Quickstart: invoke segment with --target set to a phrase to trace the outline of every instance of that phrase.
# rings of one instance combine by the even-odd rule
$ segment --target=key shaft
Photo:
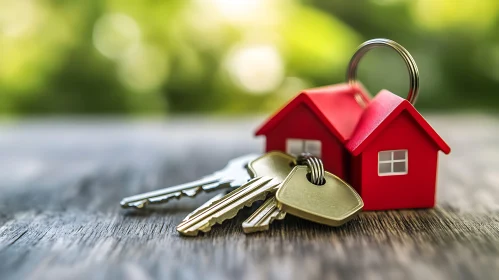
[[[272,196],[265,201],[250,217],[244,221],[242,225],[245,234],[268,230],[271,223],[275,220],[281,220],[285,218],[286,212],[280,210],[277,206],[277,202],[274,196]]]
[[[207,201],[196,209],[187,215],[183,220],[184,221],[188,220],[189,219],[193,216],[204,211],[209,207],[216,201],[221,199],[225,195],[223,192],[214,196],[214,197]]]
[[[249,154],[230,160],[228,163],[223,169],[203,178],[187,183],[128,197],[121,200],[120,204],[122,208],[133,208],[140,209],[145,207],[150,204],[156,204],[165,203],[174,198],[179,199],[183,197],[194,197],[201,192],[209,192],[226,188],[237,187],[247,182],[251,178],[245,166],[251,161],[259,156],[255,154]]]
[[[145,193],[124,198],[119,204],[124,208],[142,208],[150,204],[156,204],[166,202],[171,199],[176,198],[178,199],[184,196],[193,197],[202,191],[208,192],[214,190],[226,187],[230,187],[230,182],[221,182],[218,184],[218,188],[204,188],[205,185],[211,186],[211,184],[218,183],[221,178],[218,176],[210,176],[195,181],[175,186],[153,191]]]
[[[245,206],[250,206],[256,201],[265,199],[268,194],[274,191],[275,192],[279,183],[275,181],[270,177],[260,177],[254,179],[216,201],[212,202],[212,204],[203,211],[197,213],[177,226],[177,231],[181,234],[187,236],[197,236],[199,231],[208,232],[214,224],[220,224],[224,221],[232,218]]]

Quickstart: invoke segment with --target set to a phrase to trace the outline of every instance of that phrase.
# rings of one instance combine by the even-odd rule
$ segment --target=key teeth
[[[133,205],[139,201],[148,201],[143,205],[165,203],[174,198],[179,199],[183,197],[194,197],[201,192],[210,192],[232,187],[232,182],[236,179],[232,178],[221,178],[221,175],[210,175],[195,181],[179,185],[161,189],[127,197],[121,200],[120,205],[124,208],[140,208]]]
[[[222,225],[223,223],[224,222],[232,219],[237,215],[240,210],[244,208],[244,205],[242,208],[238,209],[239,210],[232,215],[226,217],[226,219],[224,216],[224,219],[220,219],[220,217],[217,217],[211,220],[197,230],[205,233],[211,231],[212,227],[218,224],[218,225]],[[198,234],[197,232],[196,235]]]
[[[188,231],[184,232],[180,232],[181,234],[185,234],[187,236],[197,236],[199,232],[200,231],[204,233],[211,231],[212,227],[216,225],[221,225],[226,221],[233,219],[239,212],[241,210],[245,207],[248,207],[252,205],[252,204],[247,205],[246,203],[245,205],[241,205],[243,206],[239,208],[238,209],[234,208],[234,213],[230,215],[222,217],[220,216],[214,217],[206,222],[204,225],[200,226],[197,230],[189,232]],[[257,201],[258,201],[258,199],[253,202],[253,203]],[[191,234],[188,233],[193,233]]]
[[[248,205],[248,203],[236,208],[232,209],[229,215],[223,214],[227,216],[214,216],[201,226],[196,230],[192,231],[184,231],[186,232],[177,231],[180,233],[187,236],[197,236],[199,232],[200,231],[204,233],[211,231],[212,227],[218,224],[220,225],[224,222],[233,219],[239,212],[239,211],[245,207],[247,207],[251,206],[254,202],[258,201],[258,199],[252,203]],[[178,231],[178,226],[177,229]],[[188,234],[191,233],[193,234]]]
[[[277,216],[276,214],[275,220],[283,220],[286,216],[286,212],[279,210],[279,214]]]
[[[138,201],[128,202],[126,200],[122,200],[120,203],[121,207],[125,209],[131,208],[138,209],[142,209],[146,207],[146,206],[150,204],[154,204],[165,203],[173,199],[175,199],[179,200],[184,197],[188,197],[193,198],[202,191],[202,187],[195,187],[195,188],[184,190],[174,193],[166,195],[157,200],[153,200],[147,199]]]
[[[251,225],[253,224],[243,223],[242,225],[244,234],[256,233],[257,232],[266,231],[270,229],[270,225],[273,221],[278,220],[282,220],[286,217],[286,212],[280,211],[281,210],[273,212],[269,218],[269,222],[265,224]]]
[[[129,202],[123,200],[120,202],[120,206],[124,209],[134,208],[135,209],[143,209],[148,203],[148,201],[146,200],[141,201]]]
[[[181,234],[185,236],[197,236],[200,230],[205,233],[211,230],[214,225],[221,224],[225,221],[234,218],[239,212],[242,208],[250,206],[257,201],[265,199],[269,193],[273,193],[272,192],[278,184],[270,181],[273,179],[269,177],[263,177],[259,178],[256,178],[247,183],[254,183],[258,182],[259,187],[264,185],[271,184],[271,186],[260,194],[256,196],[244,203],[223,213],[216,214],[209,216],[205,222],[198,226],[193,225],[190,227],[195,229],[191,231],[187,230],[182,230],[181,226],[190,220],[182,221],[177,227],[177,231]],[[208,208],[213,205],[220,203],[220,200],[215,200]],[[235,192],[239,191],[239,189],[234,191]]]
[[[252,233],[269,230],[270,226],[274,220],[281,220],[285,218],[286,212],[282,211],[278,209],[275,201],[275,197],[271,197],[247,219],[242,223],[243,232],[247,234]],[[265,214],[262,217],[261,214]]]
[[[223,193],[220,193],[216,195],[199,207],[187,215],[182,221],[183,222],[190,219],[191,217],[196,215],[200,213],[210,207],[213,203],[214,202],[221,199],[224,195]]]
[[[184,197],[188,197],[192,198],[194,197],[202,191],[202,187],[197,187],[189,189],[188,189],[173,193],[159,197],[159,199],[155,200],[148,199],[149,202],[157,204],[160,203],[165,203],[173,199],[177,199],[178,200]]]

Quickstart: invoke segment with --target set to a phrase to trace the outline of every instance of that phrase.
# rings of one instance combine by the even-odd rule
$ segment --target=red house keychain
[[[365,205],[363,210],[378,210],[434,207],[435,200],[438,150],[442,151],[446,154],[450,153],[450,148],[414,107],[419,88],[419,75],[417,65],[407,50],[396,42],[386,39],[373,39],[362,44],[352,58],[349,65],[347,77],[348,83],[304,90],[263,124],[255,135],[266,135],[266,151],[278,150],[297,155],[303,152],[308,152],[323,159],[325,169],[350,183],[361,196]],[[407,65],[410,75],[410,90],[406,100],[384,89],[373,98],[367,92],[356,80],[356,69],[361,58],[369,50],[381,46],[387,46],[399,53]]]

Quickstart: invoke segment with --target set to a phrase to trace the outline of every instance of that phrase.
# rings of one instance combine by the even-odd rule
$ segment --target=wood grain
[[[206,195],[172,203],[146,211],[128,211],[120,209],[119,202],[122,197],[191,180],[221,168],[231,157],[262,150],[264,142],[253,138],[252,133],[262,119],[243,119],[189,118],[127,122],[119,120],[49,120],[2,123],[0,129],[0,279],[292,279],[497,279],[499,267],[499,120],[493,115],[435,115],[427,118],[453,149],[450,156],[440,155],[438,205],[435,209],[373,212],[363,212],[358,218],[339,228],[331,228],[288,216],[282,221],[276,221],[268,232],[244,235],[240,224],[251,214],[251,209],[245,209],[233,220],[216,227],[209,233],[196,238],[185,238],[178,235],[174,227],[191,211],[212,195]]]

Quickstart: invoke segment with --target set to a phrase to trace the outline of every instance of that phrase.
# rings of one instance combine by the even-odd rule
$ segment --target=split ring
[[[306,160],[307,166],[310,168],[311,172],[311,181],[314,185],[318,180],[318,170],[317,166],[313,160],[313,158],[312,157],[308,157]]]
[[[317,164],[319,169],[318,181],[317,185],[318,184],[320,185],[324,183],[325,179],[324,177],[325,175],[324,164],[323,166],[322,160],[316,157],[314,157],[315,160]]]
[[[407,99],[411,104],[415,105],[416,100],[419,92],[419,71],[415,62],[413,58],[407,50],[402,46],[396,42],[388,39],[379,38],[375,39],[369,40],[361,44],[351,59],[348,66],[347,75],[347,81],[350,85],[354,85],[356,83],[357,73],[357,68],[360,61],[363,56],[370,50],[379,47],[389,47],[397,52],[403,59],[409,71],[410,87],[408,94]]]
[[[309,153],[301,153],[297,158],[297,164],[301,165],[305,165],[309,168],[310,172],[310,180],[313,184],[320,185],[324,183],[325,181],[324,175],[325,175],[324,165],[320,159],[314,156]]]
[[[318,157],[313,157],[314,162],[315,161],[317,169],[318,169],[318,176],[316,184],[318,185],[322,185],[324,183],[325,179],[324,177],[325,173],[324,166],[321,159],[317,158]]]

